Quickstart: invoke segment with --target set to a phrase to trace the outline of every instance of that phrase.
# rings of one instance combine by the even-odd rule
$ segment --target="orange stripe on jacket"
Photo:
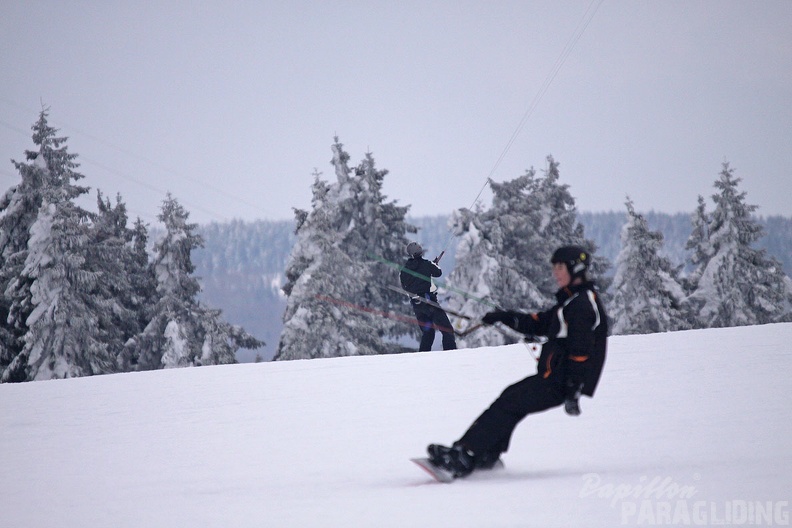
[[[555,352],[551,352],[548,356],[547,360],[546,361],[546,370],[542,377],[546,379],[551,375],[552,371],[551,362]]]
[[[542,377],[546,379],[550,376],[552,372],[552,368],[551,364],[554,353],[550,353],[546,361],[546,368],[545,372]],[[587,361],[589,358],[589,356],[569,356],[569,360],[580,363]]]

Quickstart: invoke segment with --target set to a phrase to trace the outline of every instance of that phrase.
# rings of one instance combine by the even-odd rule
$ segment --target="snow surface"
[[[443,527],[701,525],[735,520],[737,524],[789,524],[792,477],[792,413],[788,396],[792,359],[792,324],[773,325],[611,338],[608,362],[596,398],[582,400],[583,415],[572,419],[559,409],[528,417],[517,429],[510,452],[503,457],[507,468],[448,484],[435,483],[407,458],[423,455],[427,442],[452,442],[506,385],[534,371],[535,362],[523,345],[453,351],[178,369],[0,386],[0,526],[15,527]]]

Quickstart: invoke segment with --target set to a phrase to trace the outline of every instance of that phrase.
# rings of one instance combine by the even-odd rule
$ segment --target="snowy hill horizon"
[[[503,469],[445,485],[434,482],[408,461],[432,442],[451,443],[507,385],[536,371],[530,351],[523,344],[452,351],[189,368],[0,385],[0,448],[8,455],[0,467],[0,507],[5,527],[211,527],[452,526],[471,527],[513,526],[788,525],[792,487],[792,423],[787,396],[792,362],[792,323],[609,338],[608,360],[596,398],[582,400],[583,415],[571,419],[559,409],[528,417],[517,429]]]

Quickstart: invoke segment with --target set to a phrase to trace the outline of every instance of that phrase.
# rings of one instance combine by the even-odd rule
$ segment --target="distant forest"
[[[205,240],[205,247],[194,251],[192,257],[203,288],[200,298],[212,306],[222,309],[228,323],[241,325],[254,336],[265,341],[267,346],[256,351],[242,349],[237,353],[238,360],[244,362],[255,360],[257,352],[262,360],[270,360],[276,349],[281,331],[285,300],[280,289],[285,281],[284,273],[294,240],[294,223],[290,221],[261,221],[250,222],[235,221],[224,223],[212,223],[201,227],[199,231]],[[643,213],[651,229],[663,233],[665,255],[674,263],[681,265],[686,264],[687,254],[685,245],[691,231],[691,215],[685,213],[671,214],[650,212]],[[614,262],[619,251],[621,229],[626,220],[626,212],[587,213],[582,211],[577,218],[585,227],[585,237],[595,240],[599,253]],[[447,226],[448,215],[411,218],[410,222],[419,228],[417,239],[432,257],[445,250],[441,265],[447,272],[454,268],[456,242]],[[781,262],[787,275],[792,276],[792,218],[777,216],[757,218],[765,230],[765,235],[757,244]],[[392,277],[382,277],[383,283],[396,283],[396,274]]]

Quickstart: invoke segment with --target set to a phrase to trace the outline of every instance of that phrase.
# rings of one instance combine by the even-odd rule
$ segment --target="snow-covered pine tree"
[[[556,248],[567,245],[575,245],[583,248],[597,258],[593,258],[588,273],[590,277],[602,281],[611,263],[603,256],[597,254],[597,247],[593,240],[586,238],[583,225],[578,221],[575,201],[570,192],[568,184],[560,184],[559,162],[555,161],[552,155],[547,155],[548,168],[544,177],[538,183],[533,200],[541,214],[539,226],[539,238],[545,242],[535,249],[534,259],[539,263],[537,274],[530,276],[546,296],[553,296],[558,287],[547,270],[547,264]],[[601,283],[600,286],[604,288],[607,284]]]
[[[336,182],[330,183],[321,180],[319,172],[315,173],[311,211],[296,210],[296,239],[286,270],[287,282],[283,289],[287,296],[287,307],[283,317],[284,325],[275,359],[283,360],[391,353],[400,347],[391,339],[410,330],[403,323],[385,316],[401,299],[381,286],[386,283],[397,283],[397,272],[383,265],[382,261],[399,261],[407,243],[406,234],[417,230],[404,221],[408,207],[401,207],[392,202],[386,202],[381,190],[383,178],[388,172],[376,170],[373,157],[370,152],[355,170],[349,168],[349,157],[336,137],[332,148]]]
[[[699,206],[693,220],[694,230],[688,242],[688,248],[693,250],[693,262],[696,266],[690,277],[690,287],[692,291],[687,301],[697,317],[697,325],[704,328],[737,326],[775,322],[789,317],[787,305],[788,300],[787,281],[780,263],[774,258],[767,255],[765,250],[754,249],[753,244],[763,235],[762,228],[752,216],[758,206],[745,204],[746,193],[738,191],[738,185],[741,179],[736,177],[728,162],[724,162],[719,178],[715,182],[716,192],[713,196],[716,209],[708,216],[704,210],[703,199],[699,198]]]
[[[608,311],[613,322],[612,333],[617,335],[626,334],[641,334],[680,330],[690,328],[689,315],[685,313],[681,307],[685,295],[678,279],[679,270],[674,268],[668,259],[660,255],[664,236],[659,232],[649,230],[646,220],[642,215],[635,212],[633,202],[628,198],[626,202],[627,212],[627,220],[622,229],[621,236],[621,249],[616,262],[616,272],[610,287],[611,298]]]
[[[377,170],[372,152],[367,152],[364,158],[354,171],[360,190],[354,196],[355,206],[351,209],[353,227],[344,243],[346,253],[359,261],[366,262],[366,273],[369,279],[365,284],[364,294],[358,297],[360,304],[370,310],[391,313],[402,310],[412,316],[412,311],[405,306],[405,296],[383,287],[383,281],[399,286],[398,274],[392,263],[404,260],[408,233],[415,234],[418,229],[405,220],[410,206],[400,206],[394,201],[388,201],[382,190],[384,179],[388,173],[387,169]],[[375,321],[377,335],[388,342],[384,351],[389,352],[397,351],[398,346],[390,342],[408,333],[417,331],[417,326],[406,323],[400,318],[379,316]]]
[[[162,240],[155,244],[155,257],[153,266],[156,277],[157,300],[151,310],[148,323],[139,336],[130,340],[119,358],[120,364],[139,370],[232,363],[239,347],[256,348],[264,345],[241,328],[222,321],[220,311],[204,307],[197,299],[200,288],[197,278],[193,276],[194,268],[191,259],[191,252],[204,244],[200,235],[196,234],[197,224],[188,223],[189,214],[169,193],[157,218],[165,225],[166,232]]]
[[[458,211],[451,220],[455,232],[459,237],[456,269],[450,274],[447,285],[451,291],[468,292],[473,295],[468,298],[453,294],[448,302],[449,308],[477,318],[494,307],[531,311],[542,309],[553,304],[556,286],[549,271],[549,261],[553,251],[561,245],[575,244],[586,248],[592,255],[597,250],[593,241],[585,239],[582,225],[578,221],[574,199],[569,192],[568,186],[559,184],[558,163],[548,155],[548,170],[543,178],[538,178],[534,169],[513,180],[502,183],[489,182],[493,195],[492,207],[488,210]],[[501,344],[510,340],[492,329],[483,329],[458,340],[461,346],[476,346]],[[594,276],[604,271],[609,263],[597,258],[592,270]]]
[[[450,222],[460,237],[456,250],[456,265],[446,284],[447,289],[453,292],[447,303],[450,309],[477,319],[488,311],[502,307],[520,309],[527,304],[539,306],[547,301],[537,288],[520,273],[519,267],[512,257],[503,253],[502,246],[504,239],[501,226],[490,212],[473,212],[463,209],[453,212]],[[468,348],[516,342],[518,335],[505,335],[494,328],[483,327],[465,336],[456,338],[458,346]],[[459,330],[466,330],[466,325],[459,321],[454,321]]]
[[[156,286],[156,279],[153,267],[149,261],[148,248],[149,233],[147,224],[138,217],[135,222],[132,229],[131,252],[131,259],[128,270],[132,296],[130,300],[137,319],[137,328],[142,330],[148,323],[148,317],[150,313],[150,307],[156,304],[157,297]]]
[[[24,267],[28,252],[28,241],[30,237],[30,229],[37,219],[49,173],[43,153],[57,148],[66,138],[55,138],[56,130],[49,126],[47,121],[48,109],[42,109],[36,122],[32,125],[34,143],[39,150],[26,152],[26,162],[12,161],[22,180],[7,190],[0,202],[0,381],[25,381],[24,362],[17,362],[17,367],[23,369],[16,372],[7,371],[8,367],[21,351],[24,345],[22,338],[28,329],[24,322],[31,310],[29,286],[16,282],[14,294],[17,298],[16,315],[9,320],[13,300],[8,286],[19,278]]]
[[[154,245],[155,258],[152,265],[156,279],[157,301],[151,308],[149,322],[139,337],[127,344],[128,349],[132,346],[133,352],[126,351],[125,356],[133,358],[131,362],[139,370],[153,370],[168,366],[190,366],[196,354],[195,345],[198,340],[194,317],[199,308],[196,298],[200,288],[197,278],[193,276],[194,269],[190,256],[193,250],[202,246],[202,238],[196,234],[197,224],[188,223],[189,214],[169,193],[162,204],[158,218],[165,226],[165,236]]]
[[[91,215],[73,201],[89,190],[73,183],[84,176],[76,172],[76,154],[69,154],[63,138],[56,137],[56,130],[46,125],[47,111],[43,110],[34,129],[34,141],[40,148],[35,160],[42,182],[42,200],[35,220],[31,226],[24,266],[20,273],[9,285],[6,292],[12,300],[8,321],[16,328],[26,328],[23,339],[24,347],[7,368],[3,378],[7,380],[23,378],[33,380],[73,377],[107,373],[115,370],[114,361],[108,350],[107,331],[99,323],[98,315],[103,308],[97,289],[101,276],[88,264],[91,236]]]
[[[474,212],[461,210],[454,214],[451,221],[455,234],[460,237],[457,247],[456,266],[447,280],[448,289],[454,292],[464,292],[468,295],[453,294],[448,301],[449,308],[477,319],[494,308],[531,310],[546,305],[549,300],[537,287],[532,277],[537,274],[540,264],[536,249],[543,243],[539,238],[540,210],[534,199],[538,183],[534,169],[515,179],[501,183],[488,181],[493,193],[492,207],[487,210],[480,208]],[[470,347],[508,343],[516,340],[517,336],[510,338],[491,328],[484,328],[457,340],[460,347]],[[544,263],[545,273],[548,266]]]
[[[147,307],[140,295],[140,278],[145,275],[148,269],[147,259],[142,262],[134,244],[138,231],[128,228],[126,206],[118,194],[115,205],[111,204],[109,199],[103,198],[101,192],[97,192],[97,201],[98,213],[94,217],[93,228],[90,232],[91,239],[88,249],[88,267],[103,279],[97,282],[94,294],[95,301],[101,309],[97,315],[100,328],[105,330],[110,354],[115,358],[122,352],[126,342],[142,330],[142,314]]]
[[[711,253],[711,246],[709,242],[709,231],[710,217],[706,210],[706,205],[704,197],[699,194],[697,207],[691,219],[692,225],[692,230],[684,248],[690,252],[689,260],[693,266],[693,270],[684,281],[691,289],[689,293],[692,293],[692,289],[698,281],[706,263]]]

